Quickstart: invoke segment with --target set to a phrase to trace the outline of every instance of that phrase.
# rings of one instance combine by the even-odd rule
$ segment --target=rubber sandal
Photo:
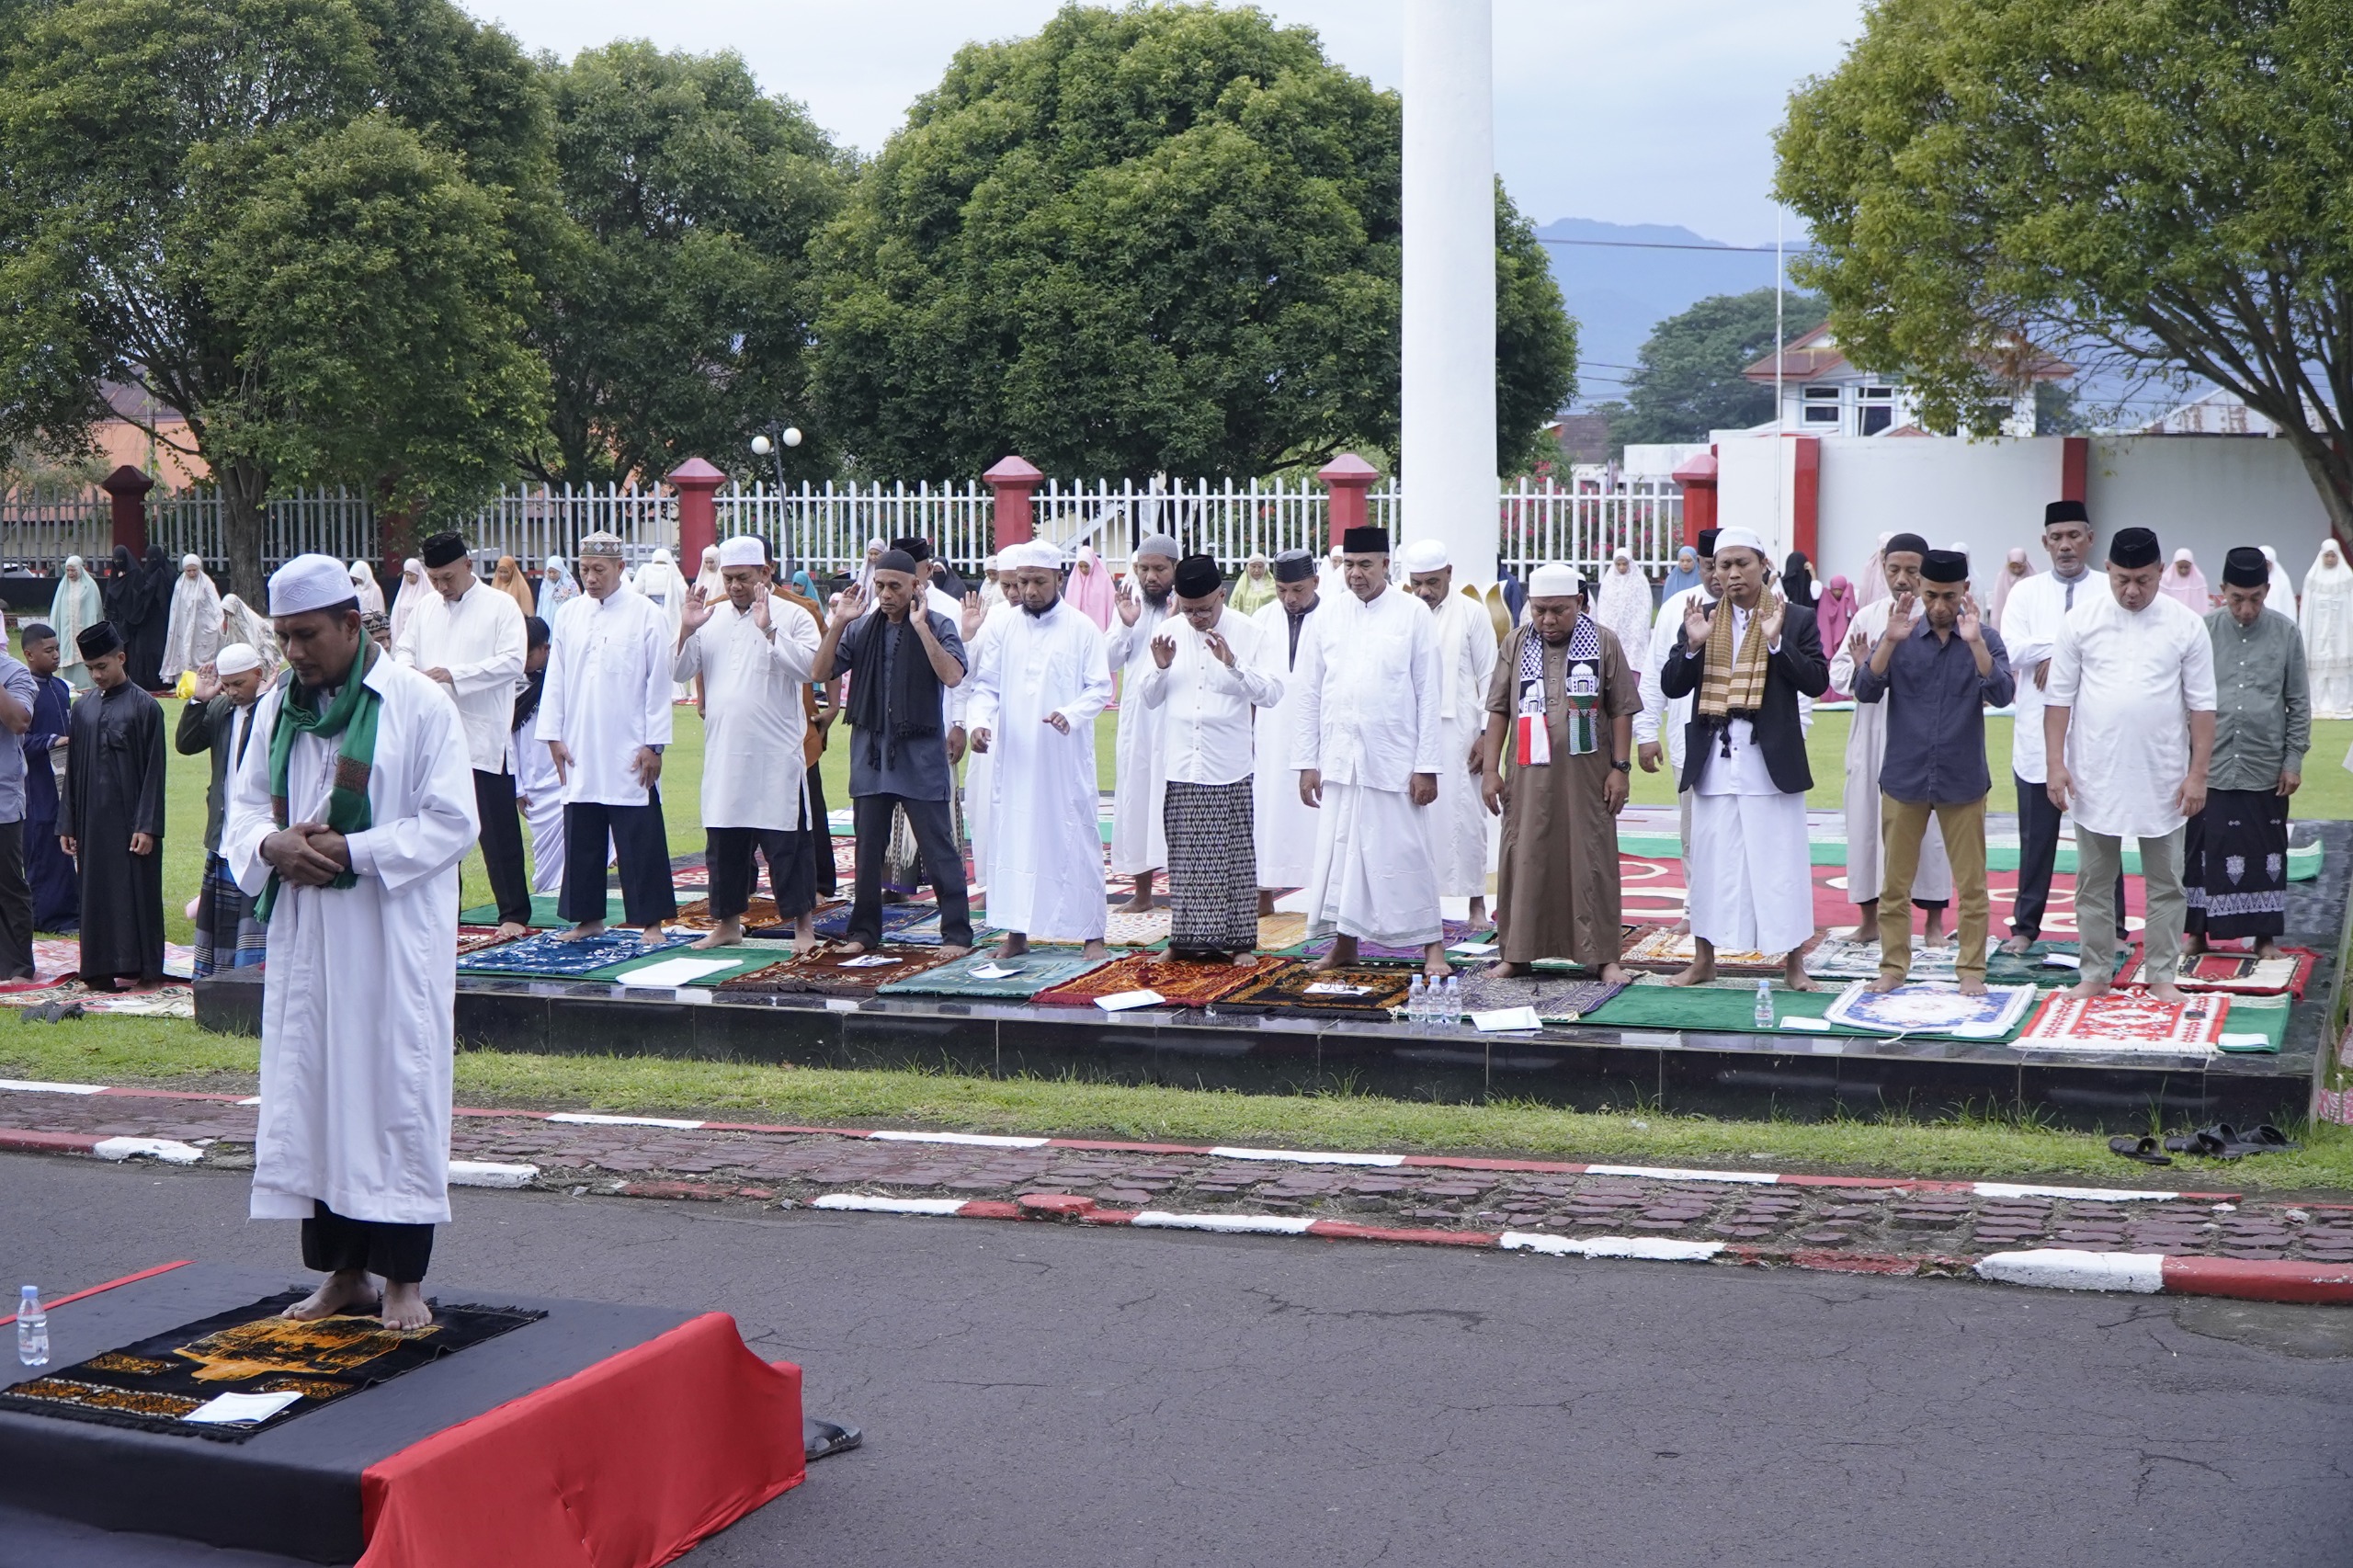
[[[2299,1149],[2299,1144],[2288,1139],[2282,1131],[2274,1125],[2266,1123],[2255,1126],[2238,1134],[2229,1146],[2235,1154],[2255,1153]]]
[[[2137,1162],[2154,1165],[2169,1165],[2174,1163],[2170,1155],[2159,1152],[2157,1139],[2147,1136],[2138,1137],[2117,1136],[2109,1138],[2109,1146],[2112,1153]]]
[[[857,1449],[862,1445],[862,1432],[855,1427],[813,1417],[804,1417],[804,1463],[813,1462],[821,1459]]]
[[[2163,1142],[2163,1148],[2173,1153],[2214,1159],[2234,1159],[2241,1157],[2217,1136],[2213,1128],[2197,1130],[2189,1133],[2166,1137]]]

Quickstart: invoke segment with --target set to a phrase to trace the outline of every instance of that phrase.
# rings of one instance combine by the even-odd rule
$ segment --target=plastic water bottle
[[[35,1286],[28,1284],[21,1287],[19,1306],[17,1320],[19,1361],[26,1367],[42,1367],[48,1365],[50,1355],[46,1313]]]
[[[1775,1027],[1775,1011],[1768,980],[1760,978],[1756,983],[1754,1017],[1756,1024],[1761,1028],[1768,1029]]]
[[[1423,976],[1418,971],[1412,976],[1404,1006],[1404,1018],[1410,1024],[1419,1025],[1427,1022],[1429,1010]]]
[[[1449,974],[1443,983],[1443,1011],[1441,1022],[1449,1028],[1460,1028],[1462,1017],[1461,1006],[1461,990],[1458,976]]]

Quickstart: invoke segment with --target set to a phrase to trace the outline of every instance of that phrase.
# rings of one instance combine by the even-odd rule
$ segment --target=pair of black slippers
[[[2234,1160],[2249,1154],[2291,1150],[2301,1147],[2272,1124],[2262,1124],[2242,1131],[2225,1123],[2217,1123],[2182,1134],[2158,1138],[2118,1136],[2109,1140],[2111,1153],[2151,1165],[2171,1165],[2173,1154],[2188,1154],[2210,1159]]]
[[[55,1023],[67,1019],[85,1017],[85,1009],[82,1003],[51,1001],[24,1010],[20,1015],[20,1021],[26,1023]]]

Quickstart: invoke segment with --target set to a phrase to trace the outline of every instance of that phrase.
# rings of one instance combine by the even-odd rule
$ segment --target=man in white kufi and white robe
[[[1389,585],[1389,546],[1384,528],[1348,529],[1343,542],[1345,592],[1327,597],[1316,613],[1318,636],[1303,641],[1297,671],[1296,754],[1302,798],[1319,809],[1316,855],[1308,892],[1310,939],[1337,936],[1319,969],[1353,962],[1360,941],[1423,949],[1427,972],[1447,974],[1435,846],[1438,772],[1449,761],[1442,713],[1444,678],[1436,619],[1419,599]]]
[[[1256,715],[1255,731],[1254,825],[1261,915],[1273,914],[1275,899],[1283,892],[1306,886],[1313,873],[1320,814],[1302,800],[1298,785],[1297,671],[1302,653],[1318,633],[1321,596],[1316,559],[1308,551],[1296,549],[1279,553],[1271,565],[1277,597],[1252,616],[1263,631],[1262,647],[1271,670],[1284,684],[1282,701]]]
[[[1699,582],[1665,596],[1650,628],[1644,655],[1638,660],[1629,648],[1629,661],[1637,665],[1642,710],[1634,716],[1632,731],[1642,771],[1656,772],[1664,766],[1671,778],[1677,780],[1679,831],[1685,859],[1688,861],[1691,841],[1691,794],[1680,782],[1684,774],[1683,743],[1693,700],[1689,694],[1670,699],[1660,685],[1660,671],[1679,635],[1691,605],[1711,606],[1716,598],[1713,554],[1717,528],[1699,529],[1692,547],[1699,562]]]
[[[1164,806],[1165,778],[1163,713],[1141,701],[1141,685],[1154,665],[1150,645],[1165,622],[1177,614],[1172,578],[1181,549],[1172,537],[1155,534],[1139,542],[1131,555],[1129,574],[1121,585],[1107,644],[1111,670],[1120,676],[1110,867],[1113,875],[1135,878],[1133,896],[1123,908],[1131,912],[1151,908],[1154,874],[1166,865]]]
[[[421,1290],[435,1225],[448,1222],[455,959],[460,863],[478,835],[472,778],[460,716],[438,685],[381,653],[364,636],[347,568],[326,555],[301,555],[269,580],[271,614],[292,673],[258,699],[254,738],[233,778],[221,850],[242,891],[267,903],[259,1100],[250,1215],[302,1221],[304,1263],[330,1278],[288,1315],[310,1319],[379,1307],[387,1324],[416,1327],[431,1320]],[[365,764],[363,790],[334,789],[347,764]]]
[[[1043,540],[1030,540],[1000,551],[1000,572],[1018,613],[1001,621],[975,662],[965,718],[971,749],[990,757],[986,882],[988,921],[1008,933],[1001,955],[1018,956],[1031,939],[1083,941],[1091,954],[1102,954],[1108,925],[1101,869],[1093,722],[1111,699],[1111,680],[1104,634],[1090,619],[1062,599],[1059,551]]]
[[[1498,651],[1493,622],[1482,602],[1453,593],[1453,565],[1446,544],[1433,538],[1406,544],[1399,556],[1408,574],[1408,591],[1429,606],[1436,620],[1441,672],[1440,716],[1446,734],[1439,775],[1433,846],[1441,896],[1468,898],[1472,926],[1483,924],[1488,873],[1492,864],[1489,826],[1494,820],[1484,809],[1476,766],[1486,721],[1484,704]]]

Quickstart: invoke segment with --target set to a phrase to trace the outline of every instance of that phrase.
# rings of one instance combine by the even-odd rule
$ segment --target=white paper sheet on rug
[[[737,967],[738,960],[732,959],[701,959],[682,957],[663,960],[629,972],[620,978],[620,983],[626,986],[676,987],[688,984],[697,980]]]

